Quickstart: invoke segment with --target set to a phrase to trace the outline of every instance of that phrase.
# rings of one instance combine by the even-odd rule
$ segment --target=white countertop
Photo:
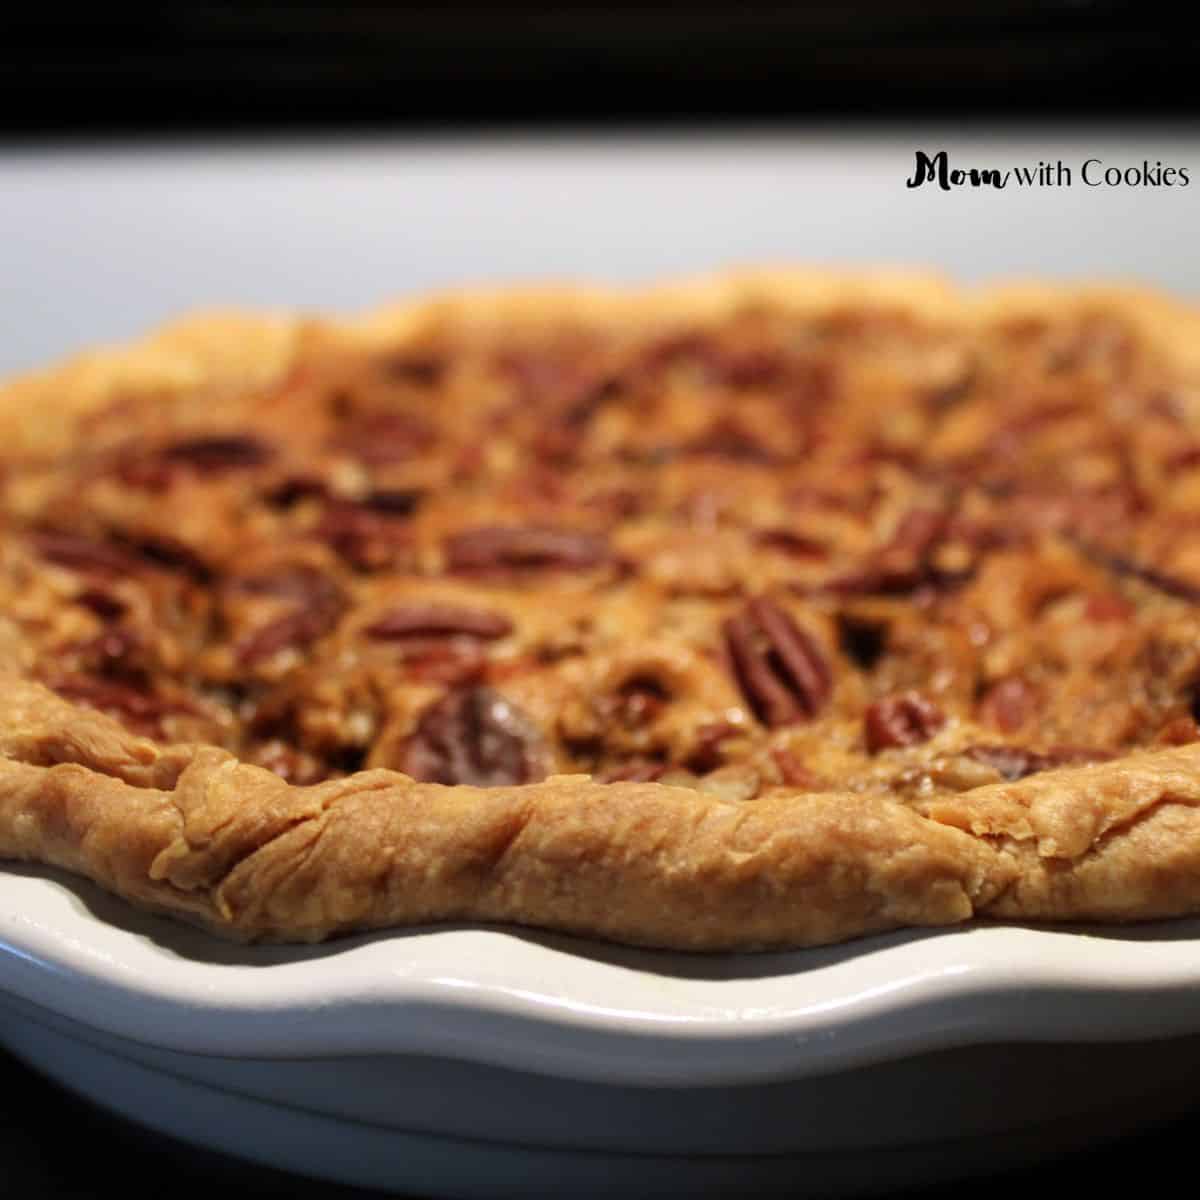
[[[1085,126],[1007,130],[980,124],[973,129],[909,125],[845,131],[829,126],[790,131],[473,138],[353,138],[312,141],[0,149],[0,375],[34,366],[90,344],[126,338],[184,311],[218,305],[354,310],[430,286],[543,277],[646,278],[751,262],[880,263],[932,266],[968,281],[1013,274],[1133,279],[1200,295],[1200,260],[1194,241],[1200,186],[1200,129],[1192,126]],[[1071,188],[905,188],[917,151],[947,149],[952,166],[1001,167],[1062,161],[1076,172]],[[1158,162],[1188,168],[1188,187],[1086,187],[1077,169],[1089,157],[1124,167]]]

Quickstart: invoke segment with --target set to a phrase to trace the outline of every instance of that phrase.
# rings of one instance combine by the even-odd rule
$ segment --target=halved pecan
[[[308,609],[287,613],[266,624],[241,642],[236,649],[236,658],[241,665],[250,666],[270,658],[285,648],[296,648],[308,645],[328,629],[330,622],[328,614],[321,611]]]
[[[1181,715],[1172,719],[1159,729],[1154,739],[1154,744],[1162,746],[1183,745],[1200,740],[1200,727],[1193,715]]]
[[[406,517],[414,513],[424,497],[424,492],[417,489],[392,488],[372,490],[359,502],[359,506],[371,512],[392,517]]]
[[[436,438],[435,430],[424,420],[414,414],[398,412],[380,412],[359,417],[346,427],[337,432],[330,442],[332,449],[351,455],[366,466],[380,466],[407,461],[430,449]]]
[[[59,695],[68,700],[81,703],[115,716],[131,727],[152,736],[157,736],[161,731],[160,722],[169,712],[184,709],[188,706],[169,703],[140,684],[114,679],[102,679],[80,674],[44,677],[44,682]]]
[[[832,689],[831,669],[815,639],[801,628],[784,609],[764,596],[750,601],[738,614],[724,621],[723,631],[738,683],[758,719],[768,726],[774,727],[813,718],[829,699]]]
[[[1041,770],[1049,765],[1048,760],[1041,754],[1026,748],[1000,745],[972,745],[964,751],[967,757],[991,767],[1007,780],[1016,780]]]
[[[385,356],[377,362],[382,373],[390,379],[416,387],[427,388],[437,385],[442,379],[449,365],[447,358],[437,353],[406,351]]]
[[[1113,752],[1097,748],[1063,746],[1053,747],[1043,753],[1023,747],[1000,745],[972,745],[963,752],[966,756],[993,768],[1007,780],[1017,780],[1031,774],[1056,767],[1105,761],[1113,757]]]
[[[547,748],[540,732],[518,707],[491,688],[477,686],[454,689],[425,709],[402,749],[397,768],[420,781],[488,787],[536,782],[547,774],[550,764]]]
[[[326,542],[347,562],[363,570],[376,570],[393,565],[412,543],[411,535],[404,520],[411,510],[401,507],[396,509],[376,508],[361,502],[339,500],[328,503],[313,531],[316,536]]]
[[[868,751],[874,753],[886,748],[908,747],[927,741],[942,728],[946,720],[940,708],[917,691],[910,691],[886,697],[870,705],[864,713],[864,735]]]
[[[135,555],[116,545],[91,539],[81,535],[55,531],[34,531],[28,535],[29,541],[36,552],[46,561],[84,573],[97,572],[103,575],[124,576],[135,574],[145,565]]]
[[[870,593],[889,594],[911,592],[930,579],[930,555],[946,531],[948,519],[944,511],[916,507],[904,516],[889,541],[866,560],[861,567],[828,583],[826,588],[840,594]]]
[[[288,509],[307,499],[319,499],[328,495],[328,488],[325,482],[317,476],[300,474],[289,476],[276,482],[264,494],[264,500],[273,507],[281,509]]]
[[[614,718],[626,727],[636,729],[654,722],[672,698],[672,692],[661,680],[650,674],[638,674],[625,679],[610,700]]]
[[[686,452],[695,455],[722,458],[734,461],[767,463],[775,460],[777,456],[773,450],[766,446],[753,434],[732,418],[722,417],[684,447]]]
[[[823,559],[828,557],[828,546],[823,542],[790,529],[782,527],[755,530],[754,539],[758,544],[777,550],[792,557],[804,559]]]
[[[978,709],[980,720],[1006,733],[1015,733],[1032,717],[1037,708],[1038,696],[1033,686],[1020,676],[1007,676],[990,685],[980,699]]]
[[[95,637],[77,647],[80,661],[89,672],[111,678],[121,677],[127,682],[144,683],[148,678],[151,661],[144,638],[135,630],[127,626],[119,625],[108,627]]]
[[[1117,575],[1135,579],[1165,594],[1195,604],[1200,602],[1200,584],[1179,577],[1120,555],[1106,554],[1093,550],[1084,549],[1089,556],[1106,566]]]
[[[648,782],[657,780],[667,769],[667,763],[646,758],[634,758],[611,765],[600,772],[596,777],[601,782]]]
[[[306,563],[283,563],[245,575],[230,577],[224,585],[231,591],[271,596],[296,601],[307,609],[339,613],[345,603],[344,592],[334,579],[318,568]]]
[[[415,637],[400,640],[400,662],[404,675],[410,680],[453,686],[482,682],[489,666],[487,657],[481,650],[479,641],[474,638]]]
[[[79,592],[74,598],[76,602],[104,621],[117,620],[126,613],[128,606],[122,599],[101,587],[90,586]]]
[[[161,455],[166,462],[186,467],[200,473],[218,473],[241,468],[249,468],[265,464],[273,457],[275,449],[260,437],[251,434],[233,433],[200,435],[175,441],[162,449]]]
[[[161,492],[170,487],[181,474],[212,476],[235,470],[243,470],[264,465],[274,457],[274,448],[261,438],[251,434],[241,433],[220,434],[214,433],[186,437],[160,446],[138,441],[128,444],[118,451],[115,469],[120,480],[127,486]]]
[[[724,758],[722,743],[738,732],[735,726],[723,721],[718,721],[703,724],[696,730],[691,746],[684,759],[684,764],[687,768],[701,773],[715,769],[723,764]]]
[[[149,566],[187,576],[198,583],[208,584],[215,575],[214,567],[193,547],[181,540],[163,533],[139,531],[114,531],[110,534],[114,542],[136,554]]]
[[[789,786],[809,790],[817,790],[821,785],[821,779],[799,760],[791,751],[784,747],[774,747],[771,751],[771,756],[779,772],[782,783]]]
[[[589,532],[542,526],[488,526],[461,531],[446,538],[444,544],[447,567],[453,571],[483,571],[499,568],[548,568],[583,569],[598,565],[609,558],[609,548],[605,538]]]
[[[1132,604],[1117,593],[1102,593],[1088,597],[1084,609],[1084,619],[1097,622],[1128,621],[1136,614]]]
[[[417,636],[458,635],[491,640],[506,636],[513,631],[513,624],[507,616],[495,612],[433,603],[398,605],[387,610],[363,630],[366,636],[377,639],[407,638]]]

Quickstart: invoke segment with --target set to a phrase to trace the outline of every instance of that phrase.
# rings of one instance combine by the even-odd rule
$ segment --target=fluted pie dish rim
[[[270,1012],[287,1014],[288,1034],[257,1030],[265,1045],[296,1053],[303,1012],[430,1005],[446,1017],[468,993],[461,1009],[484,1028],[513,1020],[637,1042],[669,1029],[668,1044],[834,1041],[836,1049],[783,1056],[789,1065],[845,1063],[897,1042],[877,1028],[886,1015],[911,1017],[907,1048],[968,1038],[1068,1033],[1050,997],[1081,988],[1103,1007],[1134,987],[1156,998],[1167,1030],[1189,1027],[1176,1011],[1177,991],[1198,981],[1184,946],[1118,930],[1101,938],[975,923],[940,934],[889,934],[900,927],[953,925],[974,918],[1121,922],[1195,913],[1200,903],[1200,750],[1187,743],[1094,762],[1056,761],[917,812],[876,794],[814,791],[737,805],[654,780],[596,783],[581,774],[553,774],[540,783],[483,788],[420,782],[380,769],[298,788],[217,748],[160,744],[30,682],[13,647],[3,647],[8,710],[0,727],[0,779],[5,855],[69,868],[152,911],[172,913],[239,940],[310,941],[347,933],[360,939],[314,959],[275,964],[299,992],[262,984],[262,973],[239,964],[253,987],[213,1003],[202,979],[233,968],[175,962],[170,982],[153,983],[151,944],[117,932],[106,960],[94,917],[68,914],[46,888],[14,873],[0,879],[35,908],[5,915],[4,938],[34,1001],[48,1002],[42,980],[61,972],[90,992],[122,997],[152,1022],[181,1004],[207,1021],[206,1046],[244,1017],[258,1027]],[[330,324],[349,345],[393,346],[434,322],[532,324],[569,314],[582,321],[709,320],[759,301],[817,313],[842,305],[891,305],[923,319],[967,322],[999,313],[1050,314],[1086,307],[1118,314],[1188,381],[1200,376],[1200,316],[1182,304],[1134,288],[1016,285],[965,292],[923,275],[754,271],[633,292],[575,287],[464,292]],[[12,453],[52,453],[62,430],[46,427],[44,406],[54,404],[64,430],[118,396],[197,395],[267,387],[287,372],[304,319],[225,314],[186,320],[132,346],[100,351],[0,389],[0,429]],[[761,1003],[680,997],[668,951],[773,951],[869,935],[820,969],[817,950],[774,973],[763,958],[722,980],[678,968],[696,989],[757,988]],[[490,978],[441,974],[355,978],[356,999],[332,983],[356,956],[383,965],[381,946],[411,950],[447,938],[489,945]],[[826,970],[841,981],[807,1008],[761,1002],[766,980],[792,977]],[[530,956],[529,971],[580,969],[560,996],[524,994],[498,960]],[[635,968],[537,943],[576,933],[648,948],[628,951]],[[904,698],[878,745],[902,747],[910,725],[929,739],[942,725]],[[1024,1026],[989,1011],[1027,988],[1044,994],[1047,1009]],[[676,1000],[662,1012],[613,999],[612,987],[625,975],[646,999],[664,985]],[[410,941],[369,931],[477,920],[487,929],[415,933]],[[1117,1013],[1088,1022],[1095,1036],[1132,1036],[1133,1026]],[[635,1052],[623,1062],[626,1072],[739,1070],[736,1064],[638,1067]],[[970,1010],[933,1029],[931,1012],[954,996]],[[544,935],[501,934],[494,923],[557,930]],[[752,611],[756,635],[780,620],[766,608]],[[803,664],[785,667],[804,703]],[[496,1032],[463,1037],[474,1053]]]

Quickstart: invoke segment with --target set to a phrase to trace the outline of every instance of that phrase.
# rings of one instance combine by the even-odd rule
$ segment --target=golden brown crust
[[[302,789],[214,748],[161,748],[132,736],[101,714],[75,711],[39,686],[15,679],[6,682],[11,725],[0,770],[0,853],[75,870],[143,906],[191,919],[234,939],[315,940],[345,931],[453,920],[505,921],[599,936],[641,945],[707,951],[821,944],[906,925],[951,925],[981,914],[1024,919],[1167,917],[1195,910],[1200,897],[1200,749],[1185,747],[975,790],[964,802],[931,804],[923,815],[877,794],[800,794],[739,806],[656,783],[607,785],[568,775],[521,787],[483,789],[422,784],[390,771],[373,771]]]
[[[27,681],[20,638],[0,628],[7,710],[0,722],[0,855],[58,864],[89,876],[137,903],[186,917],[234,937],[312,941],[344,931],[452,919],[511,921],[657,946],[711,950],[818,944],[905,925],[943,925],[983,914],[1022,919],[1137,919],[1175,915],[1200,909],[1200,747],[1149,751],[1132,747],[1115,759],[913,801],[833,779],[822,791],[781,790],[740,806],[688,788],[650,782],[598,783],[579,775],[555,775],[535,784],[481,788],[420,783],[394,771],[369,770],[299,788],[216,747],[165,746]],[[286,380],[307,338],[361,351],[427,341],[445,330],[536,328],[568,318],[649,329],[718,320],[757,302],[817,313],[882,305],[952,328],[1007,318],[1107,312],[1129,325],[1172,367],[1177,402],[1190,417],[1200,416],[1200,314],[1165,298],[1127,288],[1051,288],[1031,283],[969,295],[926,276],[781,272],[749,272],[638,292],[575,288],[461,292],[339,323],[222,314],[181,322],[134,346],[100,352],[0,388],[0,435],[10,456],[49,462],[78,440],[82,421],[118,400],[184,397],[200,407]],[[974,725],[952,722],[929,741],[936,752],[953,756],[979,738]]]

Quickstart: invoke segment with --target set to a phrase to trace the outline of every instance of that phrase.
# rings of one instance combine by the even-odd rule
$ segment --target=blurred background
[[[128,337],[172,314],[218,304],[353,310],[430,286],[536,277],[638,279],[749,262],[894,263],[932,266],[968,280],[1015,274],[1134,278],[1179,290],[1200,290],[1200,266],[1190,248],[1199,176],[1194,18],[1185,7],[1118,0],[850,0],[840,3],[291,4],[258,2],[60,9],[19,6],[0,19],[0,279],[0,373],[26,368],[93,342]],[[1077,172],[1071,188],[907,189],[917,150],[947,150],[952,166],[1002,167],[1062,161]],[[1193,165],[1191,187],[1081,186],[1077,169],[1089,157],[1114,166]]]
[[[1186,7],[1155,0],[841,0],[670,3],[530,0],[439,4],[271,2],[209,3],[183,1],[153,6],[82,6],[66,20],[62,9],[14,6],[0,53],[0,121],[10,133],[136,132],[358,124],[413,127],[645,120],[787,119],[823,114],[897,118],[921,109],[953,119],[983,111],[1149,113],[1194,104],[1192,18]]]

